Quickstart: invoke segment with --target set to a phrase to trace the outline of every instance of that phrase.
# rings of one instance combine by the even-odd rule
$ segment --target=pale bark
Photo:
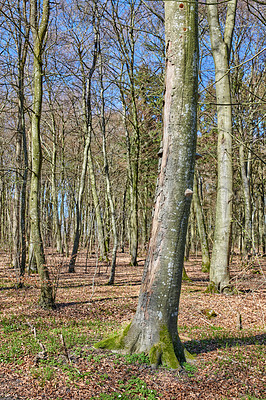
[[[82,97],[83,119],[83,127],[84,143],[83,158],[80,178],[79,180],[78,197],[76,203],[76,223],[73,247],[71,257],[69,264],[69,272],[74,272],[76,260],[80,242],[82,209],[85,185],[86,183],[87,169],[89,169],[90,177],[91,178],[92,159],[90,146],[91,146],[92,117],[91,102],[91,88],[93,75],[95,71],[99,50],[99,20],[93,19],[94,39],[94,47],[92,63],[87,74],[86,68],[87,67],[84,61],[82,48],[80,43],[78,41],[78,52],[80,65],[82,73]],[[97,15],[97,7],[95,2],[93,13]]]
[[[198,232],[199,232],[200,240],[201,244],[202,262],[202,271],[205,272],[209,272],[210,268],[210,258],[208,242],[206,228],[203,211],[199,195],[198,188],[198,180],[196,175],[196,173],[194,177],[193,194],[193,203],[196,216]]]
[[[252,213],[251,204],[250,181],[250,169],[251,155],[249,151],[247,159],[245,156],[244,146],[243,143],[240,143],[239,148],[239,158],[241,174],[242,182],[242,186],[244,198],[244,213],[245,217],[244,230],[244,241],[243,246],[244,244],[243,251],[245,257],[251,252],[252,248]]]
[[[40,305],[46,308],[50,308],[54,306],[54,297],[53,290],[47,266],[46,266],[40,227],[40,186],[42,159],[42,152],[40,134],[40,126],[42,106],[43,78],[42,59],[45,43],[45,37],[47,32],[50,10],[50,4],[49,0],[44,0],[42,7],[42,14],[40,23],[38,17],[40,11],[37,6],[37,0],[31,0],[30,4],[31,8],[31,19],[30,19],[34,42],[33,47],[34,54],[33,75],[33,98],[31,124],[31,154],[32,158],[31,167],[31,182],[29,206],[30,210],[31,234],[31,244],[37,264],[38,273],[40,277],[41,289]]]
[[[187,189],[193,190],[193,181],[197,124],[197,77],[198,73],[197,14],[197,3],[179,3],[175,1],[165,1],[166,29],[166,85],[164,115],[163,152],[160,171],[156,193],[155,206],[150,243],[142,282],[137,310],[132,322],[121,336],[104,340],[97,347],[109,347],[125,352],[143,352],[148,353],[152,364],[156,365],[165,362],[170,368],[176,368],[187,359],[178,335],[177,326],[178,310],[182,276],[187,226],[191,200],[191,196],[187,196]]]
[[[100,250],[101,258],[106,260],[108,261],[106,244],[105,239],[103,224],[102,220],[102,216],[100,203],[97,189],[96,180],[94,169],[93,158],[91,150],[91,148],[89,148],[88,157],[88,167],[91,189],[94,206],[97,225],[97,233],[99,245]]]
[[[122,203],[121,222],[120,241],[121,253],[124,253],[125,249],[125,234],[126,216],[126,203],[127,187],[127,183],[126,181],[126,186],[124,190]]]
[[[136,39],[134,35],[134,28],[136,15],[136,11],[134,8],[134,3],[130,1],[130,28],[126,37],[124,31],[124,24],[119,20],[117,8],[116,9],[113,3],[113,24],[121,52],[123,56],[123,61],[122,70],[125,65],[129,85],[130,101],[130,129],[128,128],[127,113],[127,104],[122,81],[119,85],[123,110],[123,121],[125,129],[127,150],[128,174],[128,180],[130,196],[129,198],[130,204],[129,238],[131,261],[132,266],[137,265],[137,259],[139,235],[138,228],[138,194],[139,172],[140,140],[140,127],[136,102],[135,85],[135,43]]]
[[[214,239],[210,270],[210,286],[222,293],[229,285],[229,260],[233,194],[232,189],[232,116],[231,95],[229,73],[229,61],[232,38],[234,26],[237,0],[230,0],[227,4],[227,14],[223,37],[219,21],[218,10],[218,5],[211,0],[207,0],[208,21],[210,30],[211,46],[215,67],[217,113],[218,141],[217,149],[218,173],[217,189],[216,212]]]
[[[100,72],[101,94],[101,125],[102,141],[102,145],[104,165],[104,171],[106,182],[106,189],[107,197],[110,209],[110,214],[112,227],[113,237],[113,246],[112,255],[111,268],[110,275],[108,283],[110,285],[114,284],[116,264],[116,259],[118,247],[118,237],[116,219],[115,206],[113,197],[112,188],[109,171],[109,163],[107,155],[106,131],[105,108],[105,103],[103,75],[103,71],[102,58],[100,53]]]
[[[28,166],[28,161],[26,137],[24,97],[25,66],[28,50],[29,26],[26,15],[27,11],[27,5],[25,0],[22,3],[18,0],[17,7],[20,17],[17,27],[17,40],[18,62],[18,75],[17,79],[18,93],[18,116],[16,140],[16,175],[14,199],[13,237],[14,245],[13,264],[16,271],[18,286],[22,286],[21,279],[25,272],[26,252],[26,236],[25,225],[26,203],[25,199],[26,193]]]
[[[58,147],[58,137],[56,120],[55,116],[55,112],[53,108],[53,101],[51,97],[51,87],[48,87],[49,105],[51,112],[51,124],[50,128],[52,135],[52,144],[51,167],[51,186],[52,204],[53,210],[52,214],[53,218],[53,242],[55,242],[57,251],[61,254],[63,253],[62,237],[61,232],[61,228],[59,219],[58,206],[58,200],[57,179],[56,177],[57,173],[57,169]]]

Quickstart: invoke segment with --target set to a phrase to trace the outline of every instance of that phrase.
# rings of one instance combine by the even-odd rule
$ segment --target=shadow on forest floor
[[[92,304],[98,302],[112,301],[115,300],[125,299],[124,295],[120,297],[102,297],[98,299],[94,299],[86,301],[76,302],[57,303],[56,304],[56,309],[59,309],[74,306],[85,304]],[[133,299],[137,299],[139,297],[137,296],[128,296],[127,298]]]
[[[228,337],[214,338],[198,340],[194,340],[188,341],[183,343],[185,347],[190,353],[194,354],[198,354],[210,352],[219,349],[250,345],[265,345],[266,341],[266,334],[258,334],[260,335],[249,336],[240,338],[236,337]]]

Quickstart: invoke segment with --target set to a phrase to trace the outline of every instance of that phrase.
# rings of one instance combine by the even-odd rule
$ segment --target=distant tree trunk
[[[53,101],[51,95],[51,87],[48,87],[49,105],[51,113],[51,125],[50,127],[52,135],[52,144],[51,167],[51,184],[52,206],[53,230],[52,234],[53,238],[53,245],[56,244],[56,248],[59,253],[62,254],[63,250],[61,230],[59,218],[58,207],[58,200],[57,179],[56,177],[57,173],[57,168],[58,148],[57,137],[58,135],[57,130],[57,126],[55,117],[55,113],[53,105]]]
[[[128,181],[130,197],[129,198],[130,209],[129,232],[129,243],[131,259],[131,263],[133,266],[137,265],[137,259],[139,235],[138,228],[138,197],[140,142],[140,126],[136,101],[135,84],[135,59],[136,55],[135,46],[136,38],[134,29],[136,17],[136,13],[134,1],[129,0],[129,26],[127,30],[124,29],[124,25],[119,18],[118,13],[119,2],[112,2],[113,24],[120,50],[123,58],[122,65],[122,73],[125,67],[127,78],[126,86],[130,86],[127,94],[125,88],[125,83],[120,79],[119,87],[123,111],[123,120],[126,136],[128,171]],[[130,116],[130,123],[127,118],[128,113]]]
[[[123,197],[122,208],[121,223],[120,242],[121,249],[121,253],[124,253],[125,249],[125,234],[126,216],[126,203],[127,187],[127,183],[126,181],[126,186],[124,190]]]
[[[232,185],[232,108],[229,73],[229,61],[233,31],[234,29],[237,0],[230,0],[227,4],[227,13],[224,34],[222,33],[219,21],[218,5],[211,0],[207,0],[208,21],[210,30],[210,35],[212,52],[215,65],[215,69],[217,112],[218,136],[217,154],[218,158],[218,176],[215,226],[214,240],[210,268],[210,290],[216,290],[220,292],[228,289],[229,283],[229,263],[230,241],[233,196]]]
[[[19,116],[18,127],[16,137],[16,162],[15,185],[14,198],[13,221],[13,266],[16,272],[17,278],[17,285],[21,287],[21,277],[23,273],[20,269],[21,246],[20,243],[21,239],[20,230],[20,206],[21,184],[21,172],[20,174],[21,166],[22,138],[20,124],[21,126],[21,116]]]
[[[40,134],[40,127],[42,104],[43,78],[42,59],[45,43],[45,39],[47,31],[50,11],[50,4],[49,0],[44,0],[42,6],[42,14],[41,21],[39,21],[39,11],[37,0],[30,0],[31,12],[31,27],[34,41],[33,48],[34,53],[33,76],[33,97],[31,127],[31,150],[32,154],[30,199],[29,204],[30,208],[31,230],[31,243],[36,261],[41,284],[41,288],[40,305],[45,308],[50,308],[54,307],[54,297],[53,290],[47,266],[45,264],[45,259],[40,227],[40,181],[42,161],[42,152]]]
[[[99,26],[99,22],[94,16],[93,20],[94,36],[94,47],[92,64],[90,68],[87,77],[86,72],[87,67],[82,56],[83,54],[80,43],[78,43],[79,48],[78,49],[79,60],[82,73],[82,89],[83,125],[84,144],[82,168],[79,183],[78,198],[76,202],[76,222],[73,247],[71,257],[69,264],[69,272],[71,273],[75,272],[75,265],[80,242],[81,228],[81,216],[87,171],[87,167],[90,171],[92,161],[91,158],[91,148],[90,150],[91,142],[92,118],[91,111],[91,92],[92,78],[95,71],[99,48],[99,34],[98,30]],[[93,12],[96,16],[96,3],[94,3],[94,8]]]
[[[105,98],[104,91],[105,91],[103,79],[103,72],[102,57],[100,53],[100,73],[101,95],[101,122],[102,144],[104,164],[104,171],[106,182],[106,190],[108,202],[109,203],[111,220],[113,236],[113,245],[111,266],[111,270],[109,279],[108,284],[113,286],[114,282],[116,265],[116,259],[118,247],[118,237],[116,221],[115,208],[113,196],[112,192],[112,188],[109,173],[109,164],[107,155],[106,132],[105,107]]]
[[[97,232],[100,251],[101,257],[103,259],[108,260],[106,244],[103,225],[101,208],[98,193],[96,183],[96,179],[94,169],[92,153],[90,147],[88,155],[88,166],[91,189],[94,206],[97,225]]]
[[[130,134],[127,126],[126,113],[126,105],[123,92],[121,92],[122,103],[123,107],[123,120],[125,129],[126,137],[127,150],[128,172],[129,197],[130,207],[129,233],[129,245],[132,265],[137,265],[138,238],[138,175],[139,153],[139,141],[135,147],[138,149],[133,150],[138,152],[137,156],[132,155],[132,146],[130,138]]]
[[[251,204],[250,181],[250,169],[251,155],[248,151],[248,158],[245,157],[244,144],[240,142],[239,149],[239,158],[241,174],[242,182],[242,186],[244,197],[244,213],[245,217],[244,232],[244,246],[243,251],[245,257],[251,252],[252,248],[252,215]]]
[[[26,0],[23,0],[21,9],[21,2],[18,0],[18,11],[21,17],[16,26],[18,30],[17,35],[18,67],[18,117],[16,141],[16,176],[14,202],[14,223],[13,227],[14,237],[14,258],[13,262],[17,275],[17,280],[18,286],[22,286],[21,279],[25,272],[26,256],[26,224],[25,220],[26,210],[26,192],[28,168],[28,159],[26,135],[25,120],[24,94],[25,74],[25,66],[28,50],[29,26],[26,15]],[[24,20],[24,25],[23,27],[22,20]]]
[[[132,322],[124,331],[122,335],[113,336],[100,342],[96,347],[105,347],[131,353],[145,352],[149,354],[151,364],[155,366],[164,362],[171,368],[178,368],[179,364],[186,361],[186,356],[177,331],[177,323],[179,300],[181,287],[187,226],[191,201],[191,194],[193,187],[194,164],[197,132],[197,81],[198,71],[197,12],[197,3],[178,3],[174,1],[165,1],[166,38],[166,90],[165,95],[163,149],[160,171],[156,193],[156,199],[150,243],[142,283],[137,310]]]
[[[184,258],[185,261],[189,261],[191,245],[191,223],[189,218],[188,223],[186,239],[185,249]]]
[[[194,177],[193,194],[193,203],[196,216],[198,232],[199,232],[200,240],[201,244],[202,262],[202,271],[205,272],[209,272],[210,268],[210,258],[208,242],[206,229],[203,212],[198,190],[198,180],[196,175],[196,173]]]

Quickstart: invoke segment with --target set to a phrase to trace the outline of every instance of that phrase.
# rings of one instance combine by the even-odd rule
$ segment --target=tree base
[[[48,286],[41,288],[41,294],[39,302],[39,306],[44,309],[54,309],[56,308],[55,303],[55,298],[54,296],[52,287]]]
[[[218,294],[234,294],[234,289],[232,285],[229,285],[221,287],[220,285],[216,285],[213,281],[211,281],[205,291],[205,293]]]
[[[108,349],[123,354],[141,353],[143,352],[148,355],[152,367],[157,369],[159,365],[164,365],[169,368],[174,369],[180,369],[184,363],[189,362],[195,358],[185,350],[179,339],[175,345],[174,344],[166,326],[162,326],[161,328],[158,342],[150,346],[146,346],[146,350],[144,350],[143,345],[138,343],[140,335],[138,332],[133,339],[132,334],[128,335],[130,329],[132,325],[131,322],[122,332],[110,336],[95,344],[94,347]]]

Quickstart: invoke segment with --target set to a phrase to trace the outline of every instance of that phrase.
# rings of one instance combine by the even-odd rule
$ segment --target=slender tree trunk
[[[80,239],[81,231],[81,215],[86,178],[87,170],[88,169],[91,182],[91,187],[95,209],[96,209],[97,223],[99,223],[98,230],[99,236],[104,231],[101,222],[101,217],[99,205],[99,200],[97,201],[97,194],[91,149],[92,114],[91,105],[91,92],[92,78],[95,71],[97,61],[99,53],[99,27],[100,19],[97,19],[98,16],[97,5],[94,0],[93,18],[94,40],[94,47],[92,63],[87,75],[87,67],[83,59],[83,52],[80,46],[78,49],[79,58],[82,74],[83,96],[83,132],[85,140],[85,144],[83,154],[83,161],[79,186],[79,190],[78,199],[76,203],[76,226],[73,249],[69,265],[69,272],[75,272],[75,266]],[[102,238],[99,239],[102,254],[106,255],[104,244],[102,244],[102,240],[104,240],[104,233]]]
[[[21,274],[20,267],[21,248],[20,221],[20,206],[21,184],[21,161],[22,143],[22,139],[20,127],[20,120],[18,123],[18,128],[16,138],[16,162],[15,185],[14,199],[13,220],[13,266],[16,272],[17,278],[17,283],[19,287],[20,285]]]
[[[102,258],[108,260],[106,244],[105,239],[104,230],[102,220],[102,216],[100,203],[97,188],[96,181],[93,164],[93,159],[91,151],[91,149],[89,149],[88,158],[88,168],[91,187],[92,195],[95,211],[97,226],[97,232],[99,244],[100,252]]]
[[[99,48],[99,20],[94,17],[93,21],[94,37],[94,48],[92,64],[90,68],[87,77],[86,72],[87,67],[82,57],[83,53],[80,47],[78,49],[79,58],[82,74],[83,96],[82,103],[83,101],[83,131],[85,144],[83,154],[83,161],[79,186],[78,199],[76,203],[76,224],[73,248],[69,266],[69,272],[74,272],[77,255],[80,241],[81,229],[81,216],[83,201],[87,170],[88,168],[91,180],[92,159],[91,150],[91,135],[92,127],[91,92],[92,78],[95,71]],[[93,13],[97,15],[97,6],[95,1]]]
[[[135,41],[136,41],[134,28],[136,15],[133,1],[129,1],[130,15],[130,28],[127,32],[129,35],[125,36],[124,26],[119,19],[117,11],[113,5],[113,24],[124,60],[122,70],[125,66],[128,78],[130,99],[130,105],[128,108],[124,88],[124,84],[120,83],[119,87],[120,91],[123,110],[123,120],[126,136],[128,171],[128,180],[130,196],[129,200],[130,204],[129,245],[132,265],[137,265],[138,242],[139,238],[138,225],[138,192],[139,170],[140,140],[140,126],[138,118],[138,113],[136,101],[135,84]],[[130,130],[128,127],[127,116],[127,112],[130,113]]]
[[[22,3],[18,0],[17,8],[21,17],[18,22],[17,48],[18,50],[18,119],[16,145],[16,181],[14,201],[14,266],[17,272],[17,276],[18,286],[22,286],[21,279],[25,272],[26,256],[26,224],[25,220],[26,212],[26,192],[28,168],[28,159],[26,135],[25,120],[24,98],[25,66],[28,50],[29,26],[27,19],[27,4],[25,0]],[[21,24],[23,20],[25,24]]]
[[[31,243],[36,261],[41,284],[41,288],[40,305],[45,308],[50,308],[54,307],[54,297],[53,290],[47,267],[45,263],[45,259],[40,227],[40,184],[42,160],[42,152],[40,136],[40,127],[42,104],[42,97],[43,83],[42,56],[45,44],[45,37],[47,32],[49,17],[50,5],[49,0],[44,0],[42,7],[42,17],[39,25],[38,17],[39,11],[37,5],[37,0],[31,0],[31,27],[33,34],[34,44],[33,48],[34,52],[33,77],[33,97],[31,127],[31,150],[32,154],[30,199],[29,203],[30,207],[31,231]]]
[[[193,193],[193,203],[196,216],[198,232],[199,232],[200,240],[201,244],[202,262],[202,271],[205,272],[209,272],[210,268],[210,258],[208,242],[205,222],[201,203],[198,190],[198,182],[196,174],[195,174],[194,178]]]
[[[186,361],[186,356],[177,331],[177,323],[179,300],[181,287],[187,226],[191,201],[191,194],[193,187],[193,181],[197,126],[197,79],[198,73],[197,12],[197,3],[179,3],[175,1],[165,1],[166,38],[166,90],[165,95],[163,149],[160,171],[156,193],[155,208],[149,249],[144,272],[137,310],[132,322],[124,331],[122,335],[116,335],[99,343],[97,347],[107,347],[130,353],[135,352],[144,352],[149,354],[151,364],[155,366],[164,361],[170,368],[178,368],[179,364]]]
[[[102,57],[100,53],[100,72],[101,94],[101,123],[102,141],[102,145],[104,164],[104,170],[106,182],[106,189],[107,197],[110,208],[110,212],[112,228],[113,236],[113,247],[112,254],[111,269],[108,284],[113,286],[114,282],[116,265],[116,259],[118,247],[118,237],[116,221],[115,207],[113,198],[112,189],[109,172],[109,164],[107,155],[106,132],[105,107],[104,85],[103,78],[103,72]]]
[[[232,114],[231,97],[229,73],[229,61],[232,38],[235,21],[235,17],[237,0],[230,0],[227,4],[227,14],[223,37],[221,30],[218,13],[218,5],[211,0],[207,0],[208,21],[210,30],[211,47],[215,66],[216,91],[217,111],[218,137],[217,155],[218,159],[218,175],[217,190],[216,211],[214,239],[210,270],[210,290],[216,290],[220,292],[228,289],[229,283],[229,264],[230,236],[232,213],[232,202],[233,198],[232,183]]]
[[[239,157],[241,174],[242,182],[242,186],[244,197],[244,213],[245,217],[244,232],[244,255],[247,256],[251,252],[252,246],[252,218],[251,205],[250,182],[249,184],[250,178],[250,151],[247,160],[245,157],[244,146],[242,142],[239,146]]]
[[[127,183],[126,181],[126,186],[124,190],[123,197],[122,209],[121,222],[120,242],[121,249],[121,253],[124,253],[125,249],[125,234],[126,216],[126,203],[127,187]]]
[[[53,224],[52,222],[53,230],[52,234],[53,238],[53,245],[56,244],[56,249],[61,255],[63,252],[62,239],[60,223],[59,219],[58,206],[58,195],[56,174],[57,172],[57,162],[58,154],[57,147],[58,149],[57,140],[57,129],[55,117],[54,112],[52,105],[51,91],[50,86],[48,90],[49,98],[49,103],[51,111],[51,117],[52,121],[51,128],[53,140],[51,170],[51,180],[52,212]]]

